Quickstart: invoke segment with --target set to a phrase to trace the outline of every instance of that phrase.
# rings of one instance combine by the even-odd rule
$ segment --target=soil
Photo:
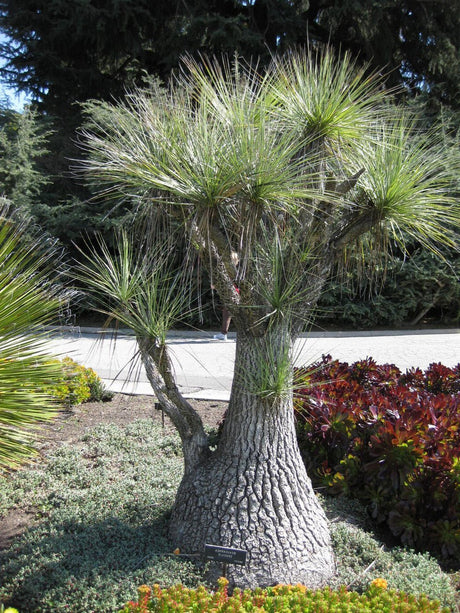
[[[80,440],[85,432],[102,423],[111,423],[119,426],[123,426],[137,419],[150,418],[163,425],[166,434],[172,432],[174,428],[169,419],[162,411],[155,408],[155,399],[151,396],[116,394],[110,402],[90,402],[61,411],[55,419],[44,426],[40,433],[39,453],[42,458],[54,449],[64,444],[73,444]],[[21,510],[15,509],[1,519],[0,532],[0,552],[8,548],[13,540],[28,529],[35,521],[35,510]],[[218,401],[191,400],[190,402],[200,415],[205,425],[217,428],[227,407],[227,402]]]

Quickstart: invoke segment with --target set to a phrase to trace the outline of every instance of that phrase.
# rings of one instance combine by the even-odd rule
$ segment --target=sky
[[[9,87],[3,82],[0,79],[0,101],[2,102],[6,98],[8,102],[8,107],[14,109],[18,111],[22,111],[25,105],[30,99],[23,93],[18,93],[16,90]],[[0,42],[3,42],[6,38],[4,34],[0,32]],[[3,64],[3,58],[0,57],[0,63]]]
[[[27,96],[23,93],[19,93],[0,82],[0,100],[2,101],[6,99],[8,108],[11,108],[20,112],[22,112],[24,106],[29,100]]]

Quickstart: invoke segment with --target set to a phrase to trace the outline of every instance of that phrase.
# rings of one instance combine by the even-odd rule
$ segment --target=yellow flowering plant
[[[380,578],[376,578],[371,582],[371,586],[380,589],[387,589],[388,586],[387,581],[383,578],[382,578],[378,577]]]
[[[110,399],[111,395],[106,391],[100,378],[93,369],[81,365],[68,357],[66,357],[61,361],[56,360],[55,363],[61,365],[61,375],[52,381],[46,386],[45,391],[60,403],[67,405],[74,405],[93,400],[99,400]]]
[[[159,585],[154,585],[152,589],[144,585],[139,588],[139,602],[129,601],[119,613],[168,613],[173,612],[196,613],[319,613],[373,613],[377,610],[381,613],[395,613],[402,610],[406,613],[449,613],[449,609],[440,607],[438,601],[430,601],[425,595],[417,596],[387,589],[387,581],[382,578],[376,578],[371,582],[368,590],[363,595],[349,590],[345,587],[335,590],[327,587],[311,591],[303,585],[289,585],[280,584],[272,587],[240,590],[236,587],[230,595],[227,579],[220,577],[216,591],[210,591],[203,586],[193,589],[180,585],[162,589]]]

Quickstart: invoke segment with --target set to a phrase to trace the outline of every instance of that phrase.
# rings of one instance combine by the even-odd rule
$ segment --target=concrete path
[[[300,366],[316,361],[324,354],[331,354],[333,358],[349,362],[372,357],[379,363],[393,363],[403,370],[412,367],[426,368],[431,362],[441,362],[448,366],[453,366],[460,362],[460,329],[443,330],[358,332],[313,332],[300,339],[295,348],[296,364]],[[51,351],[62,356],[68,355],[80,363],[93,368],[104,381],[109,389],[126,393],[152,394],[152,390],[138,360],[135,339],[128,334],[119,334],[115,343],[108,335],[102,342],[98,337],[97,330],[89,328],[55,329],[51,334],[49,344]],[[235,335],[230,334],[227,342],[213,341],[212,333],[175,331],[168,336],[168,344],[171,350],[178,382],[186,397],[219,400],[228,400],[231,386],[235,352]]]

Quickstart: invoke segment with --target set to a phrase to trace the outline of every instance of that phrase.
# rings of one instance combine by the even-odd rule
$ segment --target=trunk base
[[[265,338],[252,338],[238,331],[234,377],[231,397],[217,450],[186,474],[178,490],[171,523],[173,543],[187,553],[203,555],[206,544],[247,550],[246,566],[228,565],[227,574],[231,586],[256,588],[281,583],[301,583],[313,589],[326,584],[335,571],[335,567],[327,520],[313,490],[299,450],[295,431],[292,393],[279,393],[279,387],[290,390],[292,379],[290,352],[291,337],[283,329],[273,332]],[[221,574],[221,565],[213,564],[211,570],[212,579]]]
[[[179,489],[171,522],[171,534],[174,546],[179,546],[183,552],[204,555],[204,544],[239,548],[247,551],[246,566],[228,565],[227,574],[231,587],[263,587],[280,583],[301,583],[313,588],[325,585],[335,571],[335,567],[326,518],[313,491],[302,462],[295,474],[282,468],[278,460],[248,463],[243,468],[236,457],[212,457],[182,483]],[[222,563],[210,562],[208,579],[214,583],[222,573]]]

